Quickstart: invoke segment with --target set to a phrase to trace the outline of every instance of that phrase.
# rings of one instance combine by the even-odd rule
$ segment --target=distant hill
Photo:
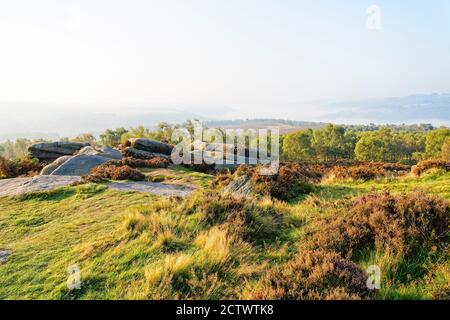
[[[226,129],[240,128],[241,129],[255,129],[278,128],[280,131],[280,133],[287,133],[304,129],[315,129],[320,128],[326,125],[325,123],[321,122],[315,122],[301,121],[278,119],[246,119],[244,120],[221,120],[205,121],[204,124],[209,127],[214,127]]]
[[[159,122],[180,123],[190,119],[196,119],[203,120],[207,126],[226,128],[257,128],[278,127],[282,133],[309,128],[315,129],[322,127],[327,123],[348,124],[399,124],[428,123],[437,126],[443,125],[450,126],[450,94],[422,94],[402,97],[328,103],[314,106],[298,106],[290,116],[283,108],[279,108],[279,116],[291,119],[305,119],[314,121],[306,121],[266,118],[263,111],[254,113],[257,119],[223,120],[233,114],[232,118],[239,118],[239,112],[228,107],[216,106],[163,105],[141,104],[129,104],[109,106],[99,110],[93,107],[91,112],[88,107],[45,105],[41,104],[0,102],[0,117],[2,121],[0,128],[0,141],[25,137],[33,139],[41,138],[48,139],[55,139],[59,137],[68,137],[87,132],[97,134],[108,128],[122,127],[127,128],[142,125],[153,129]],[[320,114],[313,117],[307,113],[311,108]]]
[[[436,125],[450,125],[450,94],[421,94],[402,97],[386,98],[342,102],[329,104],[326,108],[327,111],[320,119],[324,121],[330,121],[344,123],[366,123],[370,122],[375,123],[432,123]]]

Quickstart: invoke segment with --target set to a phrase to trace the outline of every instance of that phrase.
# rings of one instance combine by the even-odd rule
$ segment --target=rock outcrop
[[[145,160],[152,159],[156,157],[164,158],[165,159],[169,160],[171,156],[159,153],[154,153],[147,151],[137,149],[133,147],[128,147],[124,149],[123,148],[122,153],[124,157],[130,157],[136,159],[140,159]]]
[[[76,155],[95,155],[104,157],[116,160],[121,160],[122,158],[121,152],[117,150],[110,148],[108,148],[96,149],[90,146],[87,146],[78,151]]]
[[[69,142],[52,142],[50,143],[40,143],[31,145],[28,149],[29,155],[32,158],[36,158],[40,161],[49,163],[54,161],[62,156],[74,155],[77,152],[84,147],[89,146],[89,143]]]
[[[90,146],[86,146],[79,150],[76,155],[70,156],[64,156],[57,159],[53,162],[42,169],[41,174],[42,175],[77,176],[82,176],[87,174],[94,168],[111,160],[121,160],[122,157],[120,151],[111,148],[97,149]]]
[[[138,150],[145,151],[156,154],[161,154],[165,155],[170,156],[171,153],[173,148],[168,144],[154,140],[143,138],[132,138],[134,139],[129,139],[126,144],[127,147],[131,147],[136,149]]]
[[[82,177],[64,176],[36,176],[34,177],[16,178],[0,180],[0,196],[16,196],[38,191],[47,191],[72,184],[72,183],[80,181]]]
[[[92,169],[109,161],[113,159],[98,155],[88,155],[82,154],[80,155],[76,155],[67,160],[61,165],[53,171],[50,175],[55,176],[83,176],[88,174]]]
[[[71,158],[73,157],[71,156],[62,156],[46,166],[41,170],[40,175],[49,175],[65,162]]]

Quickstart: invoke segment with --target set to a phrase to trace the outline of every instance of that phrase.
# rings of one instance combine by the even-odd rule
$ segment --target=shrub
[[[413,175],[418,176],[419,176],[426,171],[430,169],[435,168],[442,169],[446,171],[450,171],[450,163],[449,161],[439,160],[425,160],[420,162],[416,165],[412,167],[411,171]]]
[[[145,180],[145,175],[138,170],[130,167],[126,165],[120,166],[113,165],[106,163],[106,164],[95,167],[88,175],[83,177],[83,182],[87,182],[98,183],[109,180],[127,180],[140,181]]]
[[[420,248],[429,248],[443,244],[447,241],[450,219],[450,206],[448,202],[435,196],[429,195],[419,192],[393,196],[388,193],[381,194],[371,193],[357,198],[349,205],[343,207],[339,215],[336,214],[318,221],[317,229],[312,235],[310,246],[338,252],[348,257],[364,249],[374,248],[380,251],[388,252],[398,257],[411,255]]]
[[[262,167],[258,167],[252,177],[252,180],[255,186],[255,191],[260,194],[267,195],[282,200],[290,200],[302,194],[308,193],[312,191],[312,187],[309,181],[310,181],[307,169],[298,163],[290,163],[279,167],[278,174],[269,176],[260,174]]]
[[[318,250],[313,251],[301,250],[292,261],[269,270],[266,274],[255,287],[251,289],[245,294],[245,298],[264,300],[314,300],[331,299],[335,300],[340,299],[365,299],[370,297],[371,293],[366,284],[367,280],[367,274],[363,271],[354,263],[340,257],[337,253]]]
[[[377,177],[381,177],[385,175],[385,173],[382,169],[373,167],[366,166],[362,166],[346,167],[337,166],[330,170],[327,175],[327,179],[347,179],[349,178],[357,180],[365,180],[363,181],[374,179]]]
[[[121,160],[112,160],[107,163],[110,165],[119,166],[128,166],[132,168],[166,168],[170,165],[169,160],[160,157],[156,157],[148,160],[129,158],[125,158]]]
[[[256,167],[251,167],[246,165],[242,165],[237,168],[233,175],[229,175],[225,173],[219,174],[213,182],[213,185],[219,186],[223,186],[240,177],[245,176],[250,177],[254,191],[257,195],[264,196],[269,196],[281,200],[290,200],[302,194],[308,193],[312,191],[312,185],[309,183],[320,177],[317,173],[308,169],[307,166],[300,163],[292,162],[287,162],[280,165],[278,172],[274,175],[263,175],[262,172],[265,166],[260,165]]]
[[[13,160],[9,160],[2,157],[0,157],[0,178],[13,178],[21,176],[31,176],[38,175],[41,170],[42,170],[43,166],[38,160],[26,158]]]
[[[355,163],[357,164],[342,166],[344,165],[339,165],[331,167],[326,173],[326,179],[346,179],[365,180],[363,181],[371,180],[377,178],[396,176],[403,174],[409,171],[410,167],[406,165],[395,163],[390,163],[375,162],[371,163]]]

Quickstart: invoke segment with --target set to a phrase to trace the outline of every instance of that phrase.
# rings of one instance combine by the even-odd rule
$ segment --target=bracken
[[[426,171],[430,169],[435,168],[442,169],[446,171],[450,171],[450,163],[449,161],[439,160],[426,160],[420,162],[416,165],[412,167],[411,172],[414,176],[419,176]]]

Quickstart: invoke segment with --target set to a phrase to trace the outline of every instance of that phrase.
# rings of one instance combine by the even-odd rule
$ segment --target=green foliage
[[[442,149],[444,144],[450,136],[450,129],[446,128],[440,128],[441,129],[439,129],[429,132],[426,138],[426,157],[429,159],[438,159],[441,157],[442,153]]]
[[[394,132],[389,129],[381,129],[383,130],[362,133],[356,145],[355,150],[356,159],[362,161],[389,161],[393,162],[402,160],[409,161],[413,159],[413,155],[424,151],[425,145],[425,134],[421,133]]]
[[[7,159],[13,159],[24,158],[27,156],[28,152],[28,148],[33,142],[33,141],[26,139],[18,139],[15,141],[11,141],[9,140],[0,145],[1,146],[0,155]]]
[[[293,133],[285,135],[283,141],[283,149],[284,155],[287,159],[292,160],[297,160],[304,161],[310,160],[314,157],[315,153],[312,147],[312,143],[313,131],[309,129],[308,130],[300,131]]]
[[[109,147],[117,147],[122,141],[122,136],[129,132],[127,130],[123,128],[118,128],[113,130],[111,129],[107,129],[104,133],[100,134],[100,140],[102,144],[103,145]]]
[[[441,159],[445,160],[450,161],[450,137],[448,138],[447,138],[442,147],[441,154]]]
[[[355,137],[350,134],[346,134],[346,129],[342,126],[338,126],[330,124],[321,129],[316,130],[313,132],[312,147],[314,148],[316,155],[318,159],[324,161],[335,160],[341,158],[348,158],[352,157],[353,152],[354,148]]]

